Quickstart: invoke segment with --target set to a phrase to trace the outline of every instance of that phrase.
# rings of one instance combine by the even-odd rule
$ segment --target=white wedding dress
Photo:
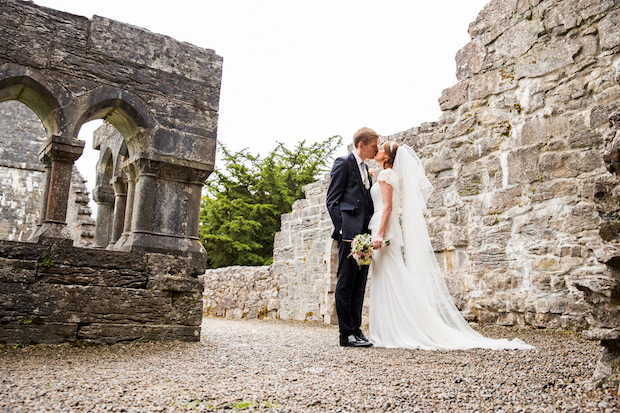
[[[378,347],[434,350],[452,350],[477,348],[500,349],[532,349],[533,347],[518,339],[511,340],[486,338],[472,329],[456,307],[446,285],[432,248],[424,215],[427,200],[433,188],[426,177],[420,160],[412,149],[404,145],[398,148],[393,169],[382,170],[378,176],[378,181],[384,181],[393,187],[393,209],[384,237],[391,244],[374,251],[371,272],[369,308],[369,340]],[[376,182],[371,189],[374,212],[369,226],[374,236],[380,224],[383,207],[380,185]]]

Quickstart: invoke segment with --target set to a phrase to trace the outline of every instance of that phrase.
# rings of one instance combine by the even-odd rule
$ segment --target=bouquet
[[[373,248],[372,242],[370,234],[365,233],[356,235],[352,241],[351,246],[351,252],[348,257],[352,256],[360,267],[363,265],[370,265],[372,260]],[[383,245],[389,245],[389,240],[385,240]]]

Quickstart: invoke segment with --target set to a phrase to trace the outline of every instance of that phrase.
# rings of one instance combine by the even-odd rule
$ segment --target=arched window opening
[[[97,221],[95,233],[95,247],[113,249],[114,245],[125,230],[125,214],[128,182],[127,175],[122,169],[124,163],[130,155],[125,140],[118,129],[108,122],[104,122],[100,127],[95,130],[92,139],[92,148],[98,151],[98,161],[89,163],[90,167],[96,162],[93,193],[97,206]]]
[[[21,102],[27,106],[38,118],[47,132],[48,137],[49,136],[59,133],[59,125],[58,125],[55,112],[59,110],[59,104],[49,91],[43,86],[31,78],[26,76],[18,76],[0,80],[0,102],[16,100]]]
[[[130,170],[124,171],[125,161],[129,158],[131,150],[130,144],[143,128],[148,128],[149,124],[132,105],[123,99],[103,99],[93,105],[82,114],[81,121],[86,123],[81,127],[97,122],[98,128],[89,136],[79,135],[81,139],[87,142],[86,146],[99,152],[95,155],[85,150],[82,158],[86,168],[93,174],[90,189],[95,196],[97,215],[94,247],[114,249],[118,242],[120,246],[131,230],[133,203],[133,177]],[[132,96],[128,95],[123,97],[139,105]]]
[[[27,105],[16,100],[0,102],[0,238],[17,241],[26,241],[38,225],[42,223],[42,208],[46,182],[46,167],[40,160],[40,154],[46,144],[48,135],[39,117]],[[88,245],[92,238],[88,236],[90,218],[82,203],[85,193],[83,178],[74,166],[71,178],[70,200],[67,211],[67,217],[82,217],[80,221],[75,220],[68,226],[75,245]]]
[[[106,248],[110,242],[112,231],[112,224],[114,209],[114,189],[112,185],[112,179],[114,168],[114,160],[111,149],[107,148],[100,156],[99,160],[95,169],[96,173],[95,181],[96,185],[93,189],[93,201],[97,204],[96,215],[97,218],[95,232],[94,247],[99,248]]]
[[[47,139],[47,134],[39,118],[24,104],[18,101],[13,100],[0,103],[0,238],[17,241],[26,241],[40,220],[42,200],[45,182],[45,167],[39,160],[39,154]]]

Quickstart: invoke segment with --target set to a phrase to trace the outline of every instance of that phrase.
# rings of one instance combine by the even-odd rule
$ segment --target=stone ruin
[[[222,60],[215,53],[98,16],[91,20],[13,0],[0,0],[3,33],[0,39],[0,100],[19,100],[37,114],[48,134],[40,155],[45,171],[40,220],[29,242],[0,241],[0,342],[9,343],[80,341],[112,342],[142,338],[199,339],[201,285],[195,278],[202,270],[204,252],[197,239],[200,187],[213,168]],[[620,349],[618,306],[619,265],[618,138],[619,121],[620,7],[614,0],[492,0],[468,28],[472,39],[457,55],[457,84],[445,90],[440,99],[442,118],[386,138],[410,144],[417,150],[436,189],[430,201],[428,219],[434,247],[457,305],[468,319],[480,322],[579,330],[604,345],[594,382],[617,378]],[[296,202],[291,213],[283,216],[281,232],[276,236],[272,267],[235,267],[211,271],[203,275],[205,313],[222,316],[334,321],[335,245],[329,237],[332,228],[324,205],[327,177],[305,188],[306,199]],[[101,117],[109,123],[93,144],[100,152],[95,198],[99,209],[92,249],[74,247],[66,223],[72,165],[84,146],[76,137],[82,123]]]
[[[620,348],[618,236],[620,232],[618,182],[605,168],[619,175],[618,135],[620,96],[617,71],[620,64],[620,4],[612,0],[491,0],[468,29],[472,40],[456,54],[457,84],[443,91],[439,103],[443,113],[439,120],[386,137],[415,147],[435,188],[429,203],[428,220],[433,246],[458,307],[469,321],[577,330],[602,343],[604,350],[595,378],[597,383],[616,375]],[[276,235],[273,264],[268,268],[222,269],[205,273],[205,313],[229,317],[259,317],[336,322],[333,297],[337,259],[331,235],[331,223],[324,205],[328,177],[305,188],[306,199],[297,201],[291,213],[283,216],[281,232]],[[257,271],[257,291],[246,291],[234,283],[241,278],[253,278],[252,271]]]
[[[608,170],[613,176],[598,181],[595,195],[601,220],[599,228],[599,232],[603,242],[596,251],[597,259],[607,265],[607,271],[576,285],[584,294],[589,306],[590,329],[584,333],[591,339],[600,341],[603,348],[593,379],[593,384],[597,385],[607,381],[620,382],[620,371],[618,367],[620,363],[620,308],[618,304],[620,300],[620,179],[620,108],[616,107],[614,112],[609,116],[609,125],[610,129],[604,136],[603,159]],[[616,66],[615,80],[620,86],[620,66]]]
[[[72,342],[114,342],[141,339],[175,338],[192,341],[200,339],[202,285],[195,277],[204,271],[205,251],[198,239],[198,222],[202,186],[214,166],[222,58],[208,50],[96,15],[90,19],[34,5],[28,1],[0,0],[0,101],[18,100],[38,116],[47,134],[39,156],[45,170],[40,201],[40,217],[27,242],[0,241],[0,343],[13,344]],[[121,134],[118,140],[101,139],[93,144],[102,152],[98,166],[97,187],[94,194],[99,210],[93,241],[95,248],[75,247],[67,222],[73,164],[81,154],[85,143],[76,138],[82,124],[101,117]]]

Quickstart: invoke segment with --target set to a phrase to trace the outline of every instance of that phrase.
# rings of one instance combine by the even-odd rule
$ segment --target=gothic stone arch
[[[29,1],[0,0],[0,101],[18,100],[26,104],[42,121],[48,135],[39,155],[46,172],[41,220],[29,242],[0,241],[0,291],[9,298],[0,305],[0,343],[112,342],[151,339],[199,340],[202,317],[202,286],[195,276],[204,272],[205,251],[197,238],[202,185],[214,167],[222,58],[214,52],[102,17],[85,18],[38,6]],[[112,226],[99,225],[99,250],[74,247],[67,228],[67,207],[73,162],[80,157],[85,143],[76,137],[83,123],[100,117],[120,132],[118,139],[94,141],[100,153],[97,199],[106,206],[108,216],[113,216]],[[24,324],[20,319],[37,320]]]
[[[70,173],[73,163],[82,153],[84,143],[76,138],[82,124],[92,119],[101,118],[114,125],[124,139],[129,154],[121,166],[127,179],[127,211],[131,210],[131,220],[122,226],[123,237],[113,247],[119,251],[153,251],[205,258],[205,252],[198,238],[198,220],[202,185],[214,167],[218,109],[223,59],[214,52],[99,16],[90,19],[40,7],[26,1],[2,0],[0,18],[3,34],[0,40],[0,101],[15,99],[24,102],[40,117],[48,133],[48,140],[41,152],[41,159],[47,167],[43,220],[31,239],[68,239],[65,222]]]

